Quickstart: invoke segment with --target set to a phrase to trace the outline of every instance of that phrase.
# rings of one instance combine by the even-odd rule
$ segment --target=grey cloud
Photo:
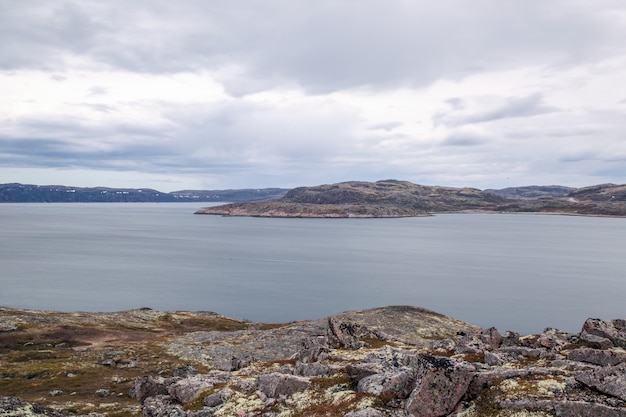
[[[401,122],[387,122],[385,123],[377,124],[370,127],[371,130],[382,130],[388,132],[393,130],[398,127],[402,126],[404,124]]]
[[[0,44],[0,54],[3,58],[0,62],[0,68],[8,69],[29,68],[45,69],[56,68],[63,68],[63,54],[70,53],[78,55],[90,53],[90,49],[101,39],[101,34],[109,30],[108,26],[97,19],[98,8],[84,8],[75,3],[67,2],[49,2],[35,1],[13,2],[0,2],[0,36],[3,40]]]
[[[97,86],[96,86],[89,88],[88,95],[91,96],[98,96],[107,94],[108,90],[106,88]]]
[[[507,97],[499,106],[485,110],[465,111],[466,106],[454,108],[450,111],[437,113],[433,118],[436,124],[441,124],[452,127],[465,125],[469,124],[489,122],[509,118],[528,117],[555,112],[560,109],[543,103],[543,96],[539,92],[525,97]]]
[[[566,0],[549,2],[535,0],[520,2],[483,1],[480,7],[466,7],[468,3],[458,0],[431,2],[376,1],[342,2],[328,0],[295,3],[276,0],[255,3],[178,1],[155,0],[147,4],[121,1],[99,2],[91,0],[78,3],[40,2],[34,1],[5,3],[0,18],[3,42],[0,50],[5,68],[38,68],[60,64],[64,52],[89,57],[110,67],[145,72],[168,72],[210,70],[218,73],[229,90],[238,95],[291,83],[301,86],[311,92],[320,93],[362,86],[377,87],[422,86],[441,78],[456,79],[488,68],[492,70],[530,65],[564,65],[602,57],[625,48],[626,28],[606,9],[621,4],[613,0],[599,0],[594,8]]]
[[[462,147],[482,145],[489,142],[489,138],[483,135],[476,134],[471,132],[454,132],[445,137],[444,140],[439,143],[443,146],[453,146]]]

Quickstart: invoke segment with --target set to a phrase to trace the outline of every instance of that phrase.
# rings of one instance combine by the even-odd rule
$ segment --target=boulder
[[[455,407],[464,395],[476,371],[475,367],[464,361],[443,357],[425,356],[420,358],[417,369],[415,387],[409,396],[405,407],[406,415],[413,417],[440,417],[448,415]]]
[[[220,371],[213,371],[206,375],[195,375],[178,381],[168,386],[167,391],[171,396],[183,404],[186,404],[196,399],[205,392],[212,389],[217,384],[229,381],[232,377],[229,373]]]
[[[597,390],[608,395],[613,396],[626,402],[626,364],[623,363],[617,366],[610,366],[583,371],[579,372],[575,375],[575,379],[589,387]]]
[[[297,376],[278,373],[270,373],[257,376],[256,385],[257,389],[270,398],[278,398],[281,396],[288,396],[294,393],[306,390],[311,383],[307,378]]]
[[[328,331],[327,336],[328,344],[332,347],[337,348],[341,347],[351,349],[357,349],[366,345],[366,343],[360,339],[379,339],[379,335],[364,325],[348,320],[343,320],[337,317],[330,317],[328,320]]]
[[[613,343],[610,339],[596,335],[588,333],[581,333],[580,337],[580,341],[583,342],[589,346],[596,349],[608,349],[614,347]]]
[[[203,399],[203,405],[209,407],[214,407],[218,406],[222,404],[234,395],[234,391],[229,388],[224,388],[214,393],[209,395]]]
[[[626,352],[611,350],[605,350],[586,348],[579,348],[569,352],[568,359],[573,361],[584,362],[602,366],[611,366],[626,362]]]
[[[577,335],[561,331],[557,329],[551,328],[546,328],[543,333],[539,337],[538,343],[540,347],[546,348],[556,352],[558,352],[565,346],[575,341],[578,337]]]
[[[590,318],[585,321],[581,332],[581,336],[586,335],[593,335],[608,339],[616,346],[626,348],[626,319],[619,319],[607,321],[593,318]]]
[[[455,349],[455,353],[460,354],[476,354],[483,353],[486,351],[491,351],[500,347],[504,339],[495,327],[492,327],[487,329],[481,329],[465,334],[459,341]]]
[[[320,363],[306,363],[298,362],[295,367],[294,372],[295,376],[296,375],[307,377],[323,377],[332,375],[336,370],[327,365]]]
[[[167,386],[167,381],[161,377],[143,376],[136,379],[134,383],[134,390],[133,388],[134,397],[138,399],[142,405],[146,399],[157,395],[168,395]]]
[[[387,398],[404,399],[408,397],[414,389],[417,372],[414,368],[404,367],[392,372],[370,375],[363,378],[357,383],[357,391],[367,393],[378,396],[383,396]]]

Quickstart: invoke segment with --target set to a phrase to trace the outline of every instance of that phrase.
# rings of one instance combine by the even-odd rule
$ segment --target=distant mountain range
[[[0,203],[51,202],[229,202],[256,201],[283,196],[289,190],[278,188],[252,189],[222,190],[183,190],[166,193],[147,188],[137,189],[97,187],[90,188],[53,185],[43,186],[15,183],[0,184]]]
[[[421,216],[437,213],[456,212],[545,213],[583,215],[626,216],[626,185],[604,184],[581,188],[573,188],[558,186],[534,186],[482,191],[474,188],[460,188],[418,185],[405,181],[386,180],[375,182],[347,182],[292,189],[283,196],[276,199],[252,202],[243,202],[202,209],[196,214],[210,214],[240,216],[279,217],[400,217]]]

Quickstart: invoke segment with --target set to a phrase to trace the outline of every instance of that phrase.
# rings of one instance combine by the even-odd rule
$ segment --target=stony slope
[[[385,180],[372,183],[368,182],[348,182],[310,187],[301,187],[291,190],[281,198],[260,202],[239,203],[201,209],[195,213],[237,216],[282,217],[397,217],[425,216],[434,213],[479,211],[483,212],[538,213],[550,213],[588,215],[626,216],[626,186],[605,185],[585,188],[568,190],[564,187],[550,187],[510,190],[505,192],[483,191],[472,188],[459,188],[419,185],[404,181]]]
[[[482,329],[428,310],[407,306],[393,306],[368,310],[348,312],[323,319],[272,325],[235,321],[214,313],[160,312],[146,309],[115,313],[59,313],[28,310],[0,309],[0,416],[46,416],[63,417],[71,415],[109,416],[246,417],[522,417],[577,416],[626,417],[626,320],[588,319],[576,335],[547,328],[542,334],[523,336],[513,332],[500,333],[496,328]]]

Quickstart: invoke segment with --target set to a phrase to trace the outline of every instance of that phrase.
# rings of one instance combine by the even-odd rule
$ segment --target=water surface
[[[475,324],[530,333],[553,327],[576,332],[587,317],[626,318],[624,299],[626,292],[626,219],[537,215],[455,214],[399,219],[302,219],[236,218],[192,215],[202,205],[182,203],[115,203],[35,204],[0,204],[0,306],[73,311],[113,311],[147,306],[162,310],[210,310],[233,317],[261,321],[286,321],[322,317],[342,311],[403,303],[428,308]]]

